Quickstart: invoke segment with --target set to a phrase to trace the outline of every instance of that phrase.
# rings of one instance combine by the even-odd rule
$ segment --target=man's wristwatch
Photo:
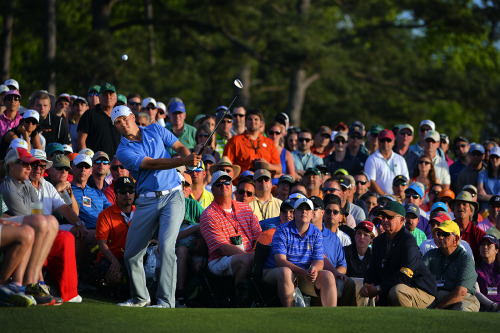
[[[83,223],[80,219],[76,224],[76,226],[83,226],[84,225],[84,221]]]

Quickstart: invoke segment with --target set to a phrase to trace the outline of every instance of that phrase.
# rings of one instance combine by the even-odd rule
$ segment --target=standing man
[[[233,126],[231,131],[233,135],[237,135],[242,134],[245,132],[245,121],[246,111],[244,107],[243,106],[240,106],[233,108],[232,114],[233,118]]]
[[[452,163],[449,167],[450,176],[451,180],[451,184],[455,184],[461,171],[469,165],[470,161],[468,153],[472,147],[470,147],[469,142],[466,137],[458,137],[453,140],[453,147],[456,158],[453,164]],[[478,181],[470,184],[476,185]]]
[[[196,128],[190,125],[185,123],[186,114],[185,105],[181,102],[173,102],[169,107],[169,114],[170,122],[166,124],[166,128],[173,133],[180,143],[188,149],[193,149],[196,144],[195,135],[196,137]],[[171,155],[176,151],[171,149],[169,151]]]
[[[361,297],[380,297],[379,303],[384,305],[420,308],[426,308],[431,305],[437,292],[436,287],[436,280],[422,260],[422,256],[414,238],[404,226],[406,213],[404,207],[400,203],[393,201],[388,203],[380,210],[380,214],[385,232],[374,240],[372,250],[372,258],[364,279],[364,285],[360,292]]]
[[[313,143],[312,133],[308,130],[302,130],[298,135],[298,143],[297,150],[292,153],[293,158],[295,166],[296,173],[299,179],[305,176],[305,171],[309,168],[313,168],[319,165],[324,164],[323,159],[316,155],[311,152],[311,147]]]
[[[87,100],[88,104],[91,109],[95,108],[95,106],[99,104],[99,96],[100,86],[98,85],[94,85],[90,87],[88,91]]]
[[[191,193],[189,197],[195,200],[205,209],[210,205],[213,200],[213,196],[211,192],[206,189],[204,185],[204,181],[206,174],[205,167],[203,161],[194,168],[187,168],[186,171],[192,178],[191,189]]]
[[[223,155],[224,148],[227,142],[233,135],[231,131],[233,121],[233,117],[226,106],[219,106],[216,110],[216,118],[217,122],[221,121],[219,126],[215,134],[215,137],[217,145],[217,150],[222,157]],[[232,176],[233,179],[238,176]],[[221,120],[222,116],[225,118]]]
[[[419,247],[427,238],[425,233],[417,227],[419,222],[420,214],[420,208],[413,204],[406,204],[405,207],[406,213],[406,217],[405,215],[406,221],[405,226],[415,238]]]
[[[410,149],[410,145],[413,140],[414,136],[414,129],[412,125],[408,124],[402,124],[399,128],[396,138],[396,143],[393,149],[394,152],[400,155],[405,159],[408,169],[410,177],[412,176],[417,165],[419,155],[418,155]]]
[[[440,136],[438,132],[432,130],[427,132],[425,136],[424,147],[423,153],[429,155],[432,159],[434,167],[436,178],[442,186],[443,188],[448,189],[451,183],[450,178],[450,174],[448,165],[445,159],[440,156],[437,152],[440,145]]]
[[[425,139],[427,132],[432,130],[433,132],[435,129],[435,124],[433,121],[429,120],[423,120],[420,125],[419,128],[419,138],[418,142],[414,145],[410,145],[410,149],[418,155],[420,156],[423,152],[425,143]]]
[[[395,137],[392,131],[384,128],[378,135],[379,149],[373,154],[368,157],[365,166],[365,171],[371,182],[370,187],[371,190],[381,195],[389,194],[393,194],[392,187],[392,180],[398,175],[403,175],[409,180],[408,168],[405,159],[400,155],[392,151]]]
[[[71,142],[69,135],[68,127],[65,121],[60,117],[50,112],[51,106],[51,100],[49,94],[39,92],[32,100],[31,108],[39,112],[40,117],[39,124],[40,127],[43,131],[43,136],[46,140],[46,145],[56,142],[62,144],[70,144]]]
[[[485,149],[481,144],[471,144],[468,154],[469,156],[469,164],[459,172],[455,185],[455,191],[457,192],[462,190],[464,186],[471,184],[476,186],[478,182],[478,177],[480,172],[486,170],[486,165],[482,162],[485,154]]]
[[[99,98],[100,104],[96,105],[93,109],[86,111],[82,116],[78,124],[78,141],[76,144],[77,150],[79,151],[85,148],[89,148],[94,151],[104,151],[110,156],[114,156],[120,141],[120,134],[113,125],[110,116],[111,112],[117,101],[116,87],[109,83],[105,83],[100,87]]]
[[[136,117],[139,113],[141,109],[142,104],[141,101],[141,97],[139,94],[135,93],[132,93],[127,96],[127,105],[131,110]]]
[[[176,266],[175,245],[180,226],[185,214],[185,205],[180,176],[174,168],[184,165],[195,166],[202,160],[198,154],[190,154],[188,149],[169,131],[157,124],[153,124],[141,129],[135,124],[135,117],[127,106],[119,106],[114,108],[111,114],[112,120],[122,137],[117,153],[118,158],[137,181],[137,192],[136,209],[134,219],[130,226],[124,256],[131,282],[131,299],[118,305],[133,307],[143,307],[150,304],[150,297],[146,288],[143,258],[152,235],[156,228],[159,227],[158,240],[161,264],[159,284],[156,297],[158,307],[175,307]],[[172,159],[166,148],[171,148],[179,154],[180,158]]]

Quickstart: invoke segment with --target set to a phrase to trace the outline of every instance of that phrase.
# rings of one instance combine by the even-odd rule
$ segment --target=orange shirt
[[[260,243],[264,245],[270,245],[272,242],[273,237],[276,230],[276,228],[272,228],[264,231],[258,236],[256,243]]]
[[[121,215],[121,211],[115,203],[101,212],[98,216],[96,227],[96,240],[105,240],[110,250],[116,258],[123,258],[128,230],[128,225],[125,221],[124,217]],[[101,251],[98,252],[97,263],[103,256]],[[132,205],[132,211],[135,211],[135,206]]]
[[[281,164],[280,157],[274,142],[270,139],[260,134],[257,140],[251,140],[246,131],[244,133],[233,137],[229,139],[224,148],[223,156],[228,156],[232,163],[241,167],[241,171],[249,170],[252,166],[253,160],[260,158],[262,158],[272,164]]]

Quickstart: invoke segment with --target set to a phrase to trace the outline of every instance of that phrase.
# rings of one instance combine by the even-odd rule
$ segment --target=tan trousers
[[[374,307],[375,305],[375,298],[371,298],[365,297],[360,296],[360,291],[363,286],[363,278],[350,278],[355,282],[356,294],[356,300],[357,306],[370,306]]]
[[[464,311],[469,312],[479,312],[480,304],[477,298],[473,295],[469,293],[467,293],[463,298],[461,302],[456,303],[448,307],[447,309],[454,310]],[[450,292],[442,290],[439,290],[437,296],[437,301],[438,303],[442,301]]]
[[[410,287],[404,284],[398,284],[393,286],[389,292],[388,299],[388,305],[393,306],[397,306],[417,308],[427,308],[432,304],[435,299],[435,297],[420,289],[416,288]]]

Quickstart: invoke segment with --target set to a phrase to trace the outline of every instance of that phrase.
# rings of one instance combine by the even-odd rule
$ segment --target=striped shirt
[[[261,231],[261,228],[257,219],[248,205],[243,203],[232,200],[232,212],[227,212],[220,207],[215,200],[202,212],[200,219],[200,227],[201,233],[207,244],[209,253],[209,261],[224,257],[217,251],[222,245],[231,244],[230,237],[241,235],[243,248],[245,252],[250,252]]]
[[[322,232],[311,223],[306,233],[303,238],[297,230],[294,219],[290,222],[279,225],[276,230],[273,237],[271,254],[265,264],[263,269],[275,268],[276,264],[274,256],[276,254],[282,254],[286,255],[286,260],[293,264],[302,268],[307,269],[314,260],[323,260],[323,241]]]

